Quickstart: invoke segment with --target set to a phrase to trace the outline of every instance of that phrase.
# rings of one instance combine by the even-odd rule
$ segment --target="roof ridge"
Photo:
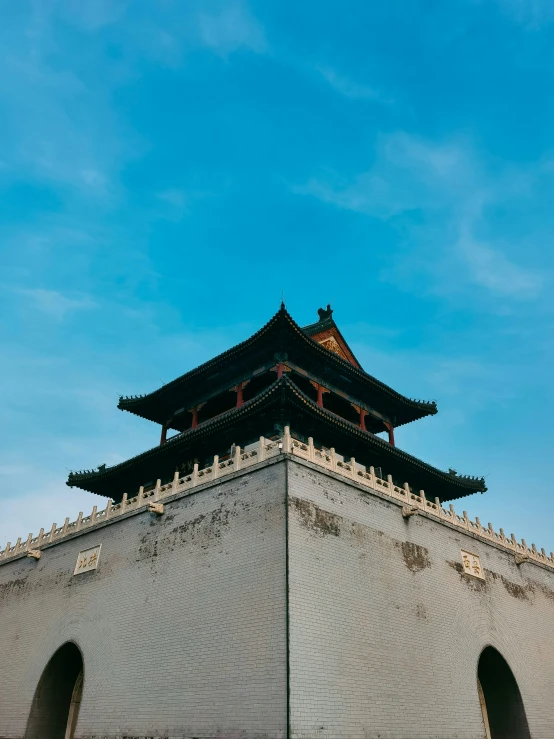
[[[120,396],[120,401],[133,401],[156,395],[169,387],[178,383],[186,377],[190,377],[200,373],[211,365],[215,365],[224,359],[226,359],[234,353],[248,344],[251,343],[268,330],[271,325],[282,315],[290,316],[282,302],[280,309],[261,328],[248,338],[194,368],[184,373],[168,383],[147,394],[131,396]]]
[[[321,353],[323,352],[334,361],[338,361],[345,367],[370,380],[391,395],[420,407],[434,408],[436,413],[437,406],[435,401],[416,401],[400,393],[364,370],[360,367],[357,367],[347,360],[332,352],[322,346],[310,336],[306,334],[303,328],[299,326],[289,313],[285,310],[286,314],[293,326],[304,338],[312,343]],[[335,327],[340,331],[335,323]]]

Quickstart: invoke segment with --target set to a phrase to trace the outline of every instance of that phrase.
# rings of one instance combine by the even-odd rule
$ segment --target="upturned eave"
[[[264,424],[272,426],[276,420],[286,418],[293,432],[317,436],[323,444],[337,448],[341,453],[350,454],[362,462],[381,466],[386,474],[391,474],[397,479],[404,477],[409,484],[426,490],[427,494],[446,500],[453,500],[473,493],[486,491],[485,480],[481,478],[459,476],[444,472],[418,459],[369,432],[319,406],[295,386],[286,375],[240,408],[235,408],[171,438],[164,445],[153,448],[133,458],[112,467],[70,474],[67,484],[118,500],[125,491],[130,493],[140,485],[171,474],[177,465],[195,454],[221,453],[222,445],[241,441],[241,434],[255,428],[258,436],[269,433]]]
[[[160,424],[165,424],[181,403],[187,408],[203,401],[207,391],[206,385],[226,382],[230,386],[241,380],[249,366],[253,371],[258,366],[274,359],[276,355],[291,355],[298,365],[300,359],[293,354],[303,351],[309,353],[315,366],[324,367],[328,375],[346,383],[358,382],[360,401],[388,415],[394,415],[393,425],[399,426],[438,412],[435,402],[415,400],[402,395],[349,361],[330,351],[311,338],[310,333],[317,334],[313,327],[319,327],[319,331],[336,325],[332,318],[301,328],[282,305],[279,311],[257,332],[249,338],[149,394],[138,396],[120,397],[118,408]],[[386,413],[389,405],[393,408],[394,414]]]

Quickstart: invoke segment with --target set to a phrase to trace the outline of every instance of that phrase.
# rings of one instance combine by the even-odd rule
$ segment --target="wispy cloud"
[[[546,277],[537,270],[533,270],[514,263],[507,259],[500,249],[494,249],[488,244],[477,240],[472,233],[472,224],[469,222],[460,226],[460,237],[457,245],[461,256],[466,262],[476,283],[493,292],[504,296],[521,299],[531,299],[540,294]]]
[[[181,189],[175,188],[171,188],[157,193],[157,197],[160,202],[166,206],[165,210],[168,211],[164,214],[171,220],[179,220],[187,212],[189,199],[186,193]]]
[[[200,2],[196,0],[186,5],[170,0],[157,6],[155,12],[129,11],[132,4],[125,0],[102,0],[81,3],[59,0],[55,2],[32,2],[26,12],[7,14],[0,29],[0,43],[4,64],[0,87],[4,110],[0,125],[0,137],[9,143],[3,155],[0,174],[7,178],[23,177],[46,183],[63,191],[65,196],[94,198],[108,206],[124,198],[122,174],[125,167],[148,149],[148,144],[123,117],[113,101],[118,89],[135,79],[138,67],[149,60],[176,67],[190,51],[203,47],[224,58],[243,48],[259,53],[268,49],[264,29],[242,0]],[[112,55],[105,52],[107,46],[118,51]]]
[[[554,6],[551,0],[495,0],[503,11],[519,24],[530,30],[537,30],[554,21]],[[485,0],[477,0],[482,3]]]
[[[246,47],[258,53],[264,52],[267,47],[267,43],[263,27],[240,0],[236,0],[224,4],[216,13],[201,12],[198,17],[201,42],[222,56],[226,56],[242,47]]]
[[[13,291],[22,298],[23,301],[32,305],[32,307],[42,313],[52,316],[57,320],[63,320],[68,313],[80,310],[87,310],[98,307],[98,304],[88,296],[84,295],[78,295],[71,297],[58,291],[54,290],[36,288],[32,289],[21,288],[17,288]]]
[[[466,153],[460,146],[452,144],[432,145],[402,132],[379,138],[376,145],[376,159],[371,168],[350,178],[331,172],[322,177],[312,178],[304,185],[293,187],[294,192],[313,196],[342,208],[387,219],[406,211],[422,208],[437,208],[453,201],[460,189],[466,188],[471,168]]]
[[[486,238],[477,235],[487,223],[488,209],[530,195],[536,182],[538,173],[548,168],[538,163],[536,172],[516,172],[506,167],[504,172],[488,173],[468,142],[462,140],[444,143],[434,143],[402,132],[380,138],[377,143],[375,162],[368,170],[347,179],[333,172],[311,179],[303,185],[293,187],[294,193],[311,196],[338,207],[393,222],[400,216],[419,212],[430,227],[419,226],[419,238],[425,241],[426,259],[434,243],[437,254],[429,266],[430,271],[436,271],[440,262],[443,269],[439,278],[444,280],[445,272],[456,269],[456,261],[463,263],[466,275],[476,284],[493,294],[516,299],[532,299],[541,293],[546,277],[537,270],[519,264],[508,254],[521,251],[517,245],[491,235]],[[442,233],[437,236],[437,227],[442,228]],[[462,276],[458,269],[457,280]]]
[[[323,66],[315,67],[319,73],[329,84],[333,88],[339,93],[348,98],[362,100],[372,100],[384,104],[390,104],[393,102],[392,98],[383,95],[380,91],[369,86],[358,82],[346,76],[341,75],[331,68]]]
[[[104,26],[112,24],[123,19],[129,4],[129,0],[96,0],[93,2],[73,2],[73,0],[58,0],[57,5],[57,12],[67,21],[87,31],[94,31]]]
[[[100,85],[84,75],[76,63],[57,50],[60,31],[47,5],[37,4],[31,16],[16,16],[0,30],[0,39],[4,60],[4,72],[0,78],[0,88],[6,111],[0,126],[0,132],[11,145],[5,150],[3,176],[27,177],[80,193],[87,197],[104,197],[113,195],[120,169],[136,152],[136,143],[130,132],[124,130],[112,108],[110,96],[117,77],[107,75]]]

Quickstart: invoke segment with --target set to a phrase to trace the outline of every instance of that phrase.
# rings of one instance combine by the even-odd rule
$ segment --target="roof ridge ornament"
[[[333,311],[330,304],[327,304],[327,308],[326,309],[320,308],[318,309],[319,321],[323,321],[332,317]]]

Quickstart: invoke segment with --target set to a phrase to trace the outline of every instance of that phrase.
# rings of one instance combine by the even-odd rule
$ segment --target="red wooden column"
[[[323,399],[323,393],[329,393],[330,391],[322,385],[316,382],[317,381],[310,380],[311,384],[316,388],[317,392],[317,406],[324,408]]]
[[[205,404],[205,402],[203,402],[198,404],[188,411],[192,414],[191,429],[196,429],[198,425],[198,412]]]
[[[243,395],[243,390],[246,385],[251,381],[249,380],[245,380],[229,390],[237,392],[236,408],[240,408],[244,404]]]
[[[370,413],[365,408],[352,404],[352,406],[359,414],[359,426],[361,430],[367,431],[365,420],[365,417]]]
[[[389,443],[393,446],[395,446],[394,430],[394,426],[390,423],[384,422],[384,424],[388,432],[389,439]]]
[[[284,373],[287,372],[291,372],[291,369],[283,362],[279,362],[275,366],[270,369],[270,371],[276,371],[277,373],[277,379],[281,379],[282,378]]]

